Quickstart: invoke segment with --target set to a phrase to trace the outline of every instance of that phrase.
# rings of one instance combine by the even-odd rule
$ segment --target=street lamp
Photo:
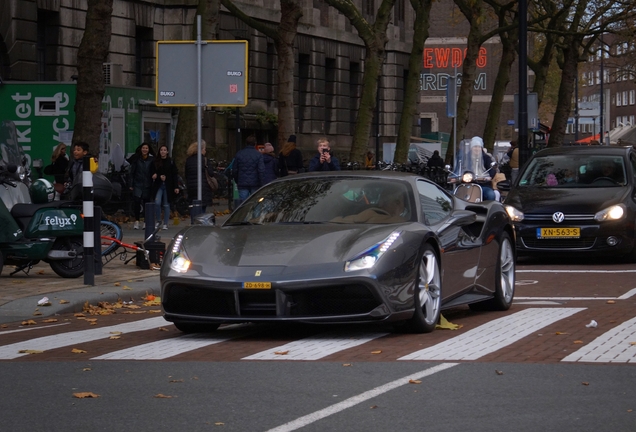
[[[527,0],[519,0],[518,12],[519,14],[519,35],[518,39],[519,45],[519,91],[518,124],[519,132],[518,137],[519,159],[519,167],[521,168],[529,158],[530,152],[528,146],[528,119],[527,96]]]

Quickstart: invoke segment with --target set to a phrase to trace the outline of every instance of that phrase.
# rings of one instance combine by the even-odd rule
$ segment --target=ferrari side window
[[[452,199],[437,186],[423,180],[418,180],[417,187],[419,194],[419,199],[423,214],[424,214],[426,223],[431,224],[435,224],[449,216],[452,210]]]

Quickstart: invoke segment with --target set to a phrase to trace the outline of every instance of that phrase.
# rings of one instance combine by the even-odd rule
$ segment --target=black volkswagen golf
[[[505,207],[513,222],[517,233],[517,250],[519,256],[623,256],[636,262],[635,234],[636,206],[635,174],[636,170],[636,151],[631,147],[601,146],[573,146],[544,149],[533,155],[519,176],[505,200]]]

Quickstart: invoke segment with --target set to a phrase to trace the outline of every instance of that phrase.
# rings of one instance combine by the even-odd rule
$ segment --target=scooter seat
[[[13,206],[10,212],[14,219],[18,219],[33,216],[38,209],[45,208],[57,208],[70,206],[74,202],[70,201],[51,201],[53,202],[38,204],[30,204],[18,203]]]

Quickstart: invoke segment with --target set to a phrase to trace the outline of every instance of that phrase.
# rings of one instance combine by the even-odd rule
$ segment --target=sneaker
[[[142,225],[142,228],[140,229],[145,229],[146,227],[145,221]]]
[[[165,223],[162,228],[163,230],[167,230],[168,228],[168,227]]]
[[[140,229],[139,228],[139,223],[140,222],[136,221],[135,220],[133,228],[136,230]]]
[[[158,223],[157,221],[155,224],[155,229],[159,227],[160,225],[159,221]]]

